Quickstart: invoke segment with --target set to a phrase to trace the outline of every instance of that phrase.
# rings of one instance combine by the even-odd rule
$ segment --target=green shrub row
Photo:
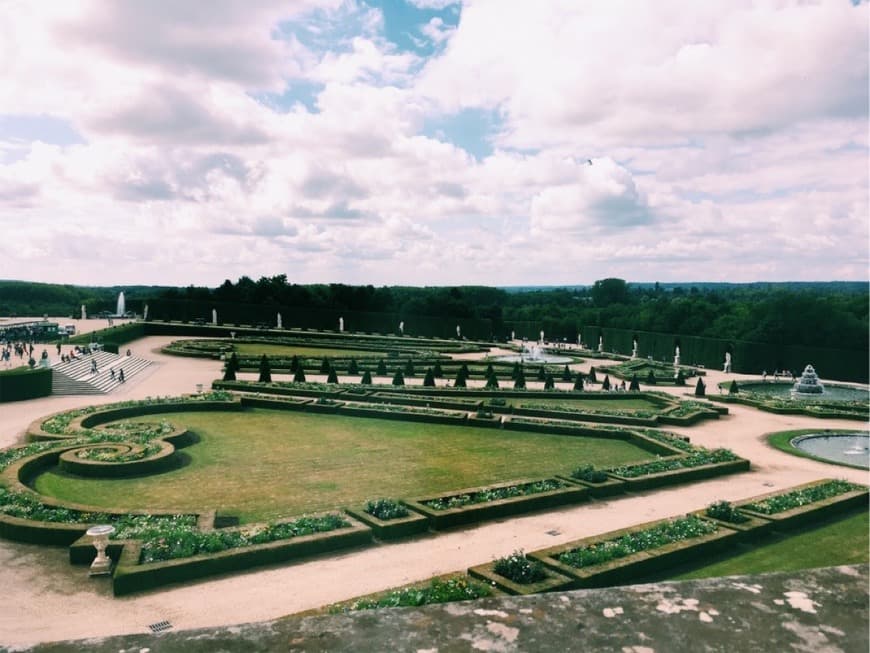
[[[494,487],[428,500],[421,501],[422,504],[435,510],[444,510],[458,508],[473,504],[484,503],[510,498],[531,495],[566,488],[568,484],[558,479],[544,479],[542,480],[519,484]]]
[[[434,579],[422,586],[415,586],[397,589],[372,598],[363,598],[352,602],[331,607],[329,612],[333,614],[354,611],[395,607],[417,607],[425,605],[471,600],[491,596],[493,591],[486,585],[472,580],[464,576],[456,576],[445,579]]]
[[[625,534],[619,537],[569,550],[557,556],[559,561],[572,567],[579,568],[587,567],[680,541],[698,537],[716,532],[719,528],[717,524],[691,516],[676,519],[647,529]]]
[[[272,522],[241,530],[228,529],[207,531],[199,531],[192,528],[156,528],[152,531],[140,533],[138,539],[142,540],[140,558],[141,563],[157,562],[193,556],[204,553],[215,553],[237,548],[330,531],[350,526],[349,521],[337,514],[327,514],[318,517],[304,516],[289,522]]]
[[[862,486],[842,480],[831,480],[831,481],[772,496],[756,502],[742,504],[743,508],[767,515],[775,514],[821,501],[826,499],[858,490],[867,489]]]
[[[628,479],[677,470],[687,469],[721,463],[738,461],[739,457],[729,450],[722,448],[709,451],[698,451],[682,456],[655,460],[650,462],[619,466],[610,468],[606,471],[619,477]]]
[[[0,403],[31,399],[50,395],[52,391],[52,370],[48,368],[34,368],[22,367],[0,372]]]

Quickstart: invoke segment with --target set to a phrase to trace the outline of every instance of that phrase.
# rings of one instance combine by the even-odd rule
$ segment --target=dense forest
[[[867,284],[861,282],[732,284],[632,284],[620,279],[602,279],[587,287],[516,289],[474,286],[451,287],[353,286],[341,284],[303,285],[289,283],[285,275],[253,279],[242,277],[234,283],[228,280],[216,288],[109,287],[99,288],[0,281],[0,315],[77,315],[81,303],[91,312],[114,309],[118,291],[124,290],[128,309],[140,311],[146,300],[195,300],[226,304],[260,305],[382,313],[452,319],[468,318],[491,320],[493,337],[504,338],[516,324],[527,324],[545,330],[548,338],[575,340],[580,327],[586,325],[737,340],[867,351],[870,307]]]

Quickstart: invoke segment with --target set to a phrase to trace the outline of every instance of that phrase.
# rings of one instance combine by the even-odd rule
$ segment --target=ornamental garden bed
[[[612,477],[625,483],[625,492],[642,491],[675,484],[684,483],[711,478],[722,475],[750,471],[750,461],[731,454],[732,459],[724,461],[716,461],[715,456],[712,462],[704,464],[694,464],[692,456],[685,456],[629,466],[618,467],[607,471]],[[653,471],[660,467],[666,467],[671,464],[678,465],[676,468],[659,471]],[[628,475],[634,473],[638,475]]]
[[[785,490],[766,494],[738,504],[740,511],[751,516],[769,520],[775,530],[792,529],[826,516],[843,512],[860,507],[866,508],[868,504],[868,487],[840,480],[823,479]]]
[[[588,488],[561,479],[550,478],[546,479],[528,479],[443,493],[438,495],[411,499],[403,501],[410,509],[427,516],[433,529],[444,529],[476,522],[574,503],[584,500],[588,495]]]
[[[737,541],[742,542],[749,542],[759,539],[772,531],[772,523],[769,519],[749,514],[730,505],[733,514],[728,519],[712,516],[710,513],[712,506],[689,514],[691,514],[703,519],[717,523],[724,527],[738,532]]]
[[[378,502],[369,502],[362,506],[350,508],[344,510],[353,517],[371,528],[375,537],[380,540],[391,540],[411,536],[427,531],[429,527],[429,520],[427,516],[412,511],[405,506],[390,501],[392,512],[398,515],[394,517],[383,516],[379,517],[372,513],[372,503]],[[401,514],[401,509],[404,509],[404,515]]]
[[[626,482],[622,479],[614,478],[608,474],[606,480],[598,482],[594,482],[576,478],[570,475],[557,475],[556,478],[560,478],[572,483],[580,485],[588,488],[589,496],[595,498],[602,498],[624,493],[626,489]]]
[[[326,531],[233,548],[212,553],[205,553],[154,562],[143,562],[143,541],[137,539],[124,544],[123,548],[113,574],[113,593],[118,596],[175,583],[197,579],[207,576],[287,561],[370,543],[373,531],[367,526],[346,515],[340,519],[346,525]],[[316,519],[330,515],[324,514],[310,516]],[[278,524],[289,524],[294,520],[284,520]],[[211,531],[216,537],[221,531]]]
[[[473,566],[468,569],[469,576],[485,582],[510,595],[523,595],[566,590],[570,588],[574,582],[573,578],[557,571],[545,567],[546,578],[536,582],[522,584],[509,579],[495,571],[496,561],[481,565]]]
[[[674,566],[721,550],[735,544],[738,532],[694,515],[677,519],[656,521],[583,539],[530,553],[529,557],[539,561],[549,568],[574,579],[570,589],[608,586],[635,582],[637,578],[669,566]]]

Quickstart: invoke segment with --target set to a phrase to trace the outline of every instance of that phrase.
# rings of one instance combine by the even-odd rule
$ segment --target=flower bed
[[[739,504],[737,508],[750,515],[771,520],[775,529],[789,529],[826,516],[868,505],[868,487],[840,480],[823,479],[788,490],[766,494]]]
[[[424,584],[418,584],[390,591],[386,593],[335,605],[330,607],[329,612],[333,614],[343,612],[394,607],[416,607],[433,604],[469,600],[491,596],[493,592],[490,587],[484,584],[471,581],[466,576],[453,576],[448,578],[436,578]]]
[[[570,577],[546,567],[538,561],[528,557],[520,550],[508,556],[483,565],[474,566],[468,569],[468,574],[472,577],[489,583],[508,594],[517,595],[523,595],[568,589],[574,580]]]
[[[346,512],[371,528],[375,537],[381,540],[395,539],[417,534],[426,531],[430,525],[427,517],[418,513],[409,511],[405,505],[389,500],[381,499],[374,501],[369,501],[361,508],[355,508],[345,509]]]
[[[531,553],[530,557],[538,560],[550,568],[574,579],[573,587],[598,587],[636,581],[639,576],[690,560],[731,545],[735,540],[737,532],[693,515],[680,518],[649,523],[584,539]]]
[[[712,451],[700,450],[685,455],[659,459],[649,462],[611,468],[607,470],[610,475],[625,482],[627,491],[645,490],[675,483],[681,483],[714,477],[720,475],[749,470],[750,461],[740,458],[727,449],[717,449]]]
[[[290,560],[301,557],[369,543],[373,534],[368,527],[350,518],[333,514],[325,514],[298,518],[292,521],[207,532],[178,531],[161,538],[154,536],[141,540],[137,539],[125,544],[113,576],[113,589],[116,596],[211,575]]]
[[[535,480],[518,481],[468,489],[446,493],[433,497],[424,497],[403,501],[406,505],[428,517],[433,528],[439,529],[546,508],[577,502],[587,498],[588,489],[562,479],[551,478]]]

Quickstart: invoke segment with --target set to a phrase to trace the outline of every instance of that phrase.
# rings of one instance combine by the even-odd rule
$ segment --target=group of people
[[[34,349],[34,342],[18,341],[19,342],[10,341],[4,341],[0,350],[0,361],[8,367],[11,363],[11,359],[14,355],[21,359],[28,358],[32,361]]]
[[[792,382],[797,381],[793,371],[789,370],[780,371],[776,369],[773,374],[774,380],[775,382],[780,380],[780,376],[784,379],[790,378]],[[768,374],[767,370],[763,370],[762,375],[762,382],[766,382]]]

